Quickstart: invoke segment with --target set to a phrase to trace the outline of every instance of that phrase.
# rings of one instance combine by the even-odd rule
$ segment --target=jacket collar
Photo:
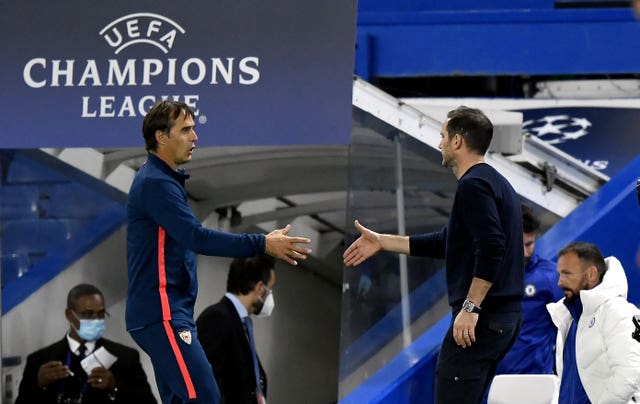
[[[627,298],[628,286],[626,276],[623,268],[619,260],[612,256],[605,259],[607,270],[604,275],[602,282],[592,289],[586,290],[580,292],[580,297],[583,303],[584,311],[585,314],[591,314],[601,305],[608,300],[617,297]]]
[[[191,176],[186,173],[184,169],[179,169],[174,171],[171,167],[160,158],[156,155],[154,153],[148,152],[147,157],[147,162],[162,171],[166,174],[171,176],[182,183]]]
[[[612,256],[605,259],[607,270],[604,275],[602,282],[592,289],[580,291],[580,297],[583,307],[583,315],[590,315],[596,311],[599,306],[611,299],[619,296],[626,299],[628,288],[626,276],[623,267],[617,258]],[[548,303],[547,308],[555,325],[560,329],[562,324],[568,322],[571,316],[564,304],[565,297],[555,303]]]

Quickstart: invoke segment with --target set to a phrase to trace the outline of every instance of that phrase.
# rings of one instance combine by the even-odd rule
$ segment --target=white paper
[[[90,374],[93,369],[97,367],[102,367],[108,369],[117,361],[117,357],[112,354],[103,347],[100,347],[82,360],[81,363],[82,368],[85,370],[86,374]]]

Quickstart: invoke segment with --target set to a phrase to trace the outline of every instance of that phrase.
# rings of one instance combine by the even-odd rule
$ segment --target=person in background
[[[558,275],[555,262],[541,258],[534,252],[536,240],[539,234],[540,222],[533,214],[532,210],[526,206],[522,206],[523,235],[525,267],[524,296],[522,301],[523,325],[518,338],[503,360],[498,365],[496,374],[553,374],[555,370],[554,362],[555,342],[557,331],[546,309],[546,304],[558,301],[564,295],[558,284]]]
[[[151,358],[157,384],[163,403],[189,403],[216,404],[220,401],[219,391],[210,365],[197,337],[194,309],[198,288],[196,254],[231,257],[249,257],[265,253],[294,265],[300,260],[306,259],[309,249],[298,244],[311,242],[308,238],[288,236],[291,226],[275,230],[268,234],[233,234],[203,227],[190,208],[185,182],[189,176],[179,166],[190,161],[198,140],[196,135],[193,109],[183,102],[167,99],[155,103],[143,119],[142,132],[148,154],[147,159],[134,178],[127,200],[127,244],[128,284],[126,308],[126,327],[133,339]]]
[[[547,307],[553,321],[558,328],[556,344],[556,369],[561,382],[555,402],[576,404],[591,403],[628,403],[640,401],[640,342],[632,337],[636,330],[633,317],[640,315],[640,310],[626,300],[628,287],[625,272],[620,262],[614,257],[604,258],[597,246],[583,242],[573,242],[561,249],[558,254],[559,285],[566,296],[556,303],[550,303]]]
[[[91,284],[81,284],[72,288],[68,294],[65,316],[70,328],[62,340],[28,355],[15,404],[56,404],[60,403],[81,404],[133,403],[140,404],[156,403],[140,361],[138,351],[102,337],[106,328],[105,321],[108,317],[102,292]],[[79,362],[102,347],[117,358],[114,364],[107,368],[98,365],[87,374]]]
[[[484,161],[493,133],[493,123],[479,110],[462,106],[449,112],[441,130],[441,143],[442,165],[451,168],[458,182],[448,225],[439,232],[410,236],[377,233],[363,226],[356,220],[355,225],[361,236],[348,247],[343,255],[345,266],[358,265],[381,250],[444,259],[449,303],[452,311],[452,321],[441,346],[436,367],[435,400],[437,404],[480,403],[494,375],[497,365],[515,341],[522,323],[521,306],[524,272],[521,210],[519,197],[506,179]]]
[[[197,319],[198,337],[211,364],[220,390],[223,404],[254,404],[264,402],[267,395],[267,378],[255,349],[251,315],[262,316],[270,316],[275,304],[273,293],[275,281],[274,259],[267,256],[239,258],[232,261],[227,278],[227,293],[219,302],[205,309]]]

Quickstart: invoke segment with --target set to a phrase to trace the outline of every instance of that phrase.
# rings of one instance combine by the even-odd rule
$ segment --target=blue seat
[[[56,184],[48,187],[49,193],[48,208],[46,213],[47,217],[56,218],[88,218],[97,216],[104,208],[105,202],[101,196],[91,189],[80,183],[65,183],[63,184]]]
[[[44,255],[51,250],[63,242],[71,238],[72,235],[68,221],[51,219],[24,219],[20,220],[5,221],[2,237],[2,250],[3,254],[21,254],[29,256],[33,256]]]
[[[39,198],[40,193],[38,188],[34,186],[24,185],[6,185],[0,187],[0,220],[25,219],[33,219],[38,218],[40,209]]]
[[[10,162],[7,169],[6,182],[9,184],[32,184],[45,183],[66,182],[70,181],[66,177],[42,163],[32,158],[21,153],[15,153]]]
[[[23,276],[29,269],[29,259],[26,255],[20,254],[7,254],[1,256],[0,260],[2,283],[3,288],[7,285]]]

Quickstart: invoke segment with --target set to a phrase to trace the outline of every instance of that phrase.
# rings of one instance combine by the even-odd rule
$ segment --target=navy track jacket
[[[149,152],[146,162],[137,173],[130,190],[127,205],[127,240],[128,286],[126,309],[126,330],[139,329],[153,323],[171,320],[183,320],[193,322],[194,306],[198,289],[196,263],[196,254],[231,257],[254,256],[264,251],[265,239],[263,234],[232,234],[204,228],[191,211],[184,186],[185,181],[189,176],[182,170],[174,171],[164,161]]]

